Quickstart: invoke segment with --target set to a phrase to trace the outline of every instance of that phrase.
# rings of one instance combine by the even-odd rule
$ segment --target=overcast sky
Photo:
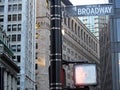
[[[81,5],[94,4],[103,4],[108,3],[108,0],[68,0],[70,1],[74,4],[72,5]]]

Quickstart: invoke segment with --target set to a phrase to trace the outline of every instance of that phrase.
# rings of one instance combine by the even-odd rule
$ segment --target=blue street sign
[[[93,16],[108,15],[113,15],[113,4],[95,4],[93,5],[86,5],[72,6],[67,6],[62,8],[64,18],[65,17],[71,17],[86,16]]]

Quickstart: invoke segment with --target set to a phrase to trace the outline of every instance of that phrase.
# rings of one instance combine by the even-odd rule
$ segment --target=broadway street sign
[[[113,4],[96,4],[94,5],[87,5],[73,6],[67,6],[62,8],[64,18],[65,17],[71,17],[86,16],[93,16],[108,15],[113,15]]]

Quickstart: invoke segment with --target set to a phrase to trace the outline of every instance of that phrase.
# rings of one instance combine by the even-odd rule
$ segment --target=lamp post
[[[51,23],[50,21],[51,25],[50,27],[51,37],[50,35],[51,39],[50,37],[51,41],[51,45],[50,52],[51,50],[50,55],[50,78],[49,76],[50,80],[50,90],[62,90],[61,76],[62,60],[62,42],[61,27],[61,0],[50,0],[51,4],[50,8],[51,14],[50,12],[51,18]]]

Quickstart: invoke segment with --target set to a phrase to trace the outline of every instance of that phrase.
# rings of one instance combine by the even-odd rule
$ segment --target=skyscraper
[[[17,90],[27,90],[34,89],[35,81],[35,70],[34,72],[35,64],[34,66],[35,58],[35,0],[0,0],[0,23],[5,31],[6,31],[10,38],[10,45],[12,50],[14,54],[14,58],[13,56],[14,61],[20,68],[20,73],[18,75],[18,86]]]
[[[103,28],[103,29],[100,33],[100,44],[101,50],[100,48],[101,53],[100,58],[101,56],[101,66],[102,64],[101,69],[102,73],[101,74],[102,77],[101,78],[102,82],[101,80],[102,89],[100,90],[120,90],[120,11],[119,13],[120,9],[120,1],[118,0],[109,0],[109,3],[113,3],[114,11],[114,13],[111,17],[110,15],[109,23],[106,27],[108,28]]]
[[[90,28],[89,29],[99,40],[99,31],[103,29],[101,28],[104,28],[104,23],[105,25],[108,18],[108,16],[83,16],[85,17],[80,17],[80,20],[88,27],[86,28]]]

